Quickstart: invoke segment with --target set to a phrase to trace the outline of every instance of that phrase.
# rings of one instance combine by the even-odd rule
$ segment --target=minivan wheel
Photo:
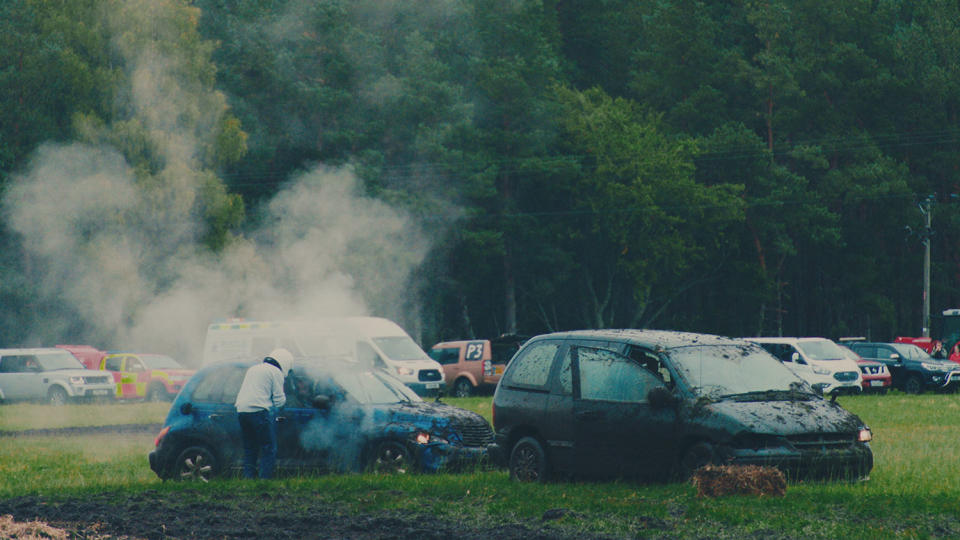
[[[179,455],[175,463],[172,477],[174,480],[207,482],[216,475],[217,469],[217,460],[213,453],[207,448],[203,446],[194,446],[184,449]]]
[[[532,437],[522,437],[514,446],[510,454],[509,465],[510,478],[520,482],[544,482],[548,479],[549,471],[545,453],[539,441]]]
[[[680,464],[683,474],[687,477],[691,476],[696,470],[704,466],[715,462],[716,456],[712,445],[706,442],[701,441],[693,444],[686,450],[682,456]]]
[[[904,392],[911,394],[918,394],[922,392],[923,388],[923,383],[920,377],[916,375],[912,375],[905,381],[904,386]]]
[[[454,388],[454,394],[456,397],[463,398],[470,397],[472,393],[472,386],[469,380],[464,378],[461,378],[456,381]]]
[[[57,386],[53,386],[49,391],[48,398],[51,405],[61,406],[66,404],[68,400],[68,396],[65,390]]]

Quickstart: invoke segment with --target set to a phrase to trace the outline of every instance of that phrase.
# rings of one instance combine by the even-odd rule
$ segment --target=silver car
[[[55,348],[23,348],[21,349],[0,349],[0,398],[3,402],[20,401],[46,401],[52,404],[61,405],[74,401],[115,398],[116,386],[110,373],[86,369],[81,362],[66,350]]]

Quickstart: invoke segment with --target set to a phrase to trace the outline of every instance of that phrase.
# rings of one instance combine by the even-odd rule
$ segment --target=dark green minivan
[[[592,330],[546,334],[531,339],[515,354],[496,389],[493,404],[494,429],[499,454],[505,457],[512,478],[522,481],[541,481],[552,476],[664,478],[682,478],[706,463],[778,466],[790,478],[867,479],[872,467],[871,432],[858,417],[819,394],[760,346],[746,341],[712,335],[650,330]]]

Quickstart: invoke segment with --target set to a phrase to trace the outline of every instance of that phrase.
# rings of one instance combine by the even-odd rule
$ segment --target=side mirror
[[[187,415],[191,414],[192,410],[192,406],[190,402],[186,402],[181,405],[180,410],[181,414],[186,415]]]
[[[669,390],[665,387],[661,386],[657,386],[650,390],[647,395],[647,399],[653,409],[660,409],[671,408],[678,402],[678,398]]]
[[[332,400],[330,396],[321,394],[313,397],[312,401],[312,405],[317,409],[322,410],[328,410],[331,406]]]

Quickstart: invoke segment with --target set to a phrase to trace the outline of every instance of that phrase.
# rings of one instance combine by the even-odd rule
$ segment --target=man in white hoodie
[[[277,440],[275,420],[276,409],[285,405],[284,380],[293,363],[293,355],[287,350],[279,347],[265,357],[262,362],[249,368],[246,373],[235,402],[240,426],[244,449],[243,474],[244,478],[253,478],[257,476],[259,457],[259,477],[263,479],[272,478],[277,456]]]

